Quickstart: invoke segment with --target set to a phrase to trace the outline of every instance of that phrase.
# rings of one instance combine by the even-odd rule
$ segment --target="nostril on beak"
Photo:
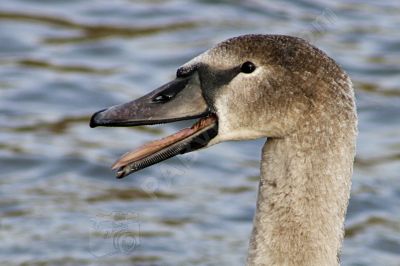
[[[153,102],[158,103],[165,103],[169,101],[172,97],[171,95],[167,95],[161,94],[157,96],[152,99]]]
[[[103,109],[93,114],[90,120],[90,124],[89,124],[91,128],[93,128],[97,126],[101,125],[101,122],[98,121],[98,118],[99,114],[108,109]]]

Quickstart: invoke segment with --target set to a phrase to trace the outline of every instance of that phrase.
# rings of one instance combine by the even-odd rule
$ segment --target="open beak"
[[[159,140],[153,141],[125,154],[112,166],[113,170],[117,170],[117,178],[121,178],[132,173],[175,156],[199,149],[206,146],[210,140],[216,136],[218,131],[218,123],[217,116],[211,112],[207,104],[202,95],[201,85],[197,72],[192,75],[184,78],[178,78],[164,85],[150,93],[135,100],[130,102],[118,105],[96,112],[91,118],[90,127],[103,126],[129,126],[148,125],[200,118],[191,128],[185,128],[174,134]]]

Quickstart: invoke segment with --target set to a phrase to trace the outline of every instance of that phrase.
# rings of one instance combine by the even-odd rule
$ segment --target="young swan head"
[[[91,119],[91,126],[130,126],[163,123],[187,119],[200,118],[198,122],[190,128],[184,129],[173,135],[145,145],[125,155],[113,165],[118,171],[119,178],[171,157],[215,144],[221,141],[251,139],[263,137],[283,137],[303,128],[313,121],[322,120],[315,115],[325,113],[325,120],[351,112],[354,107],[351,85],[347,76],[334,62],[322,52],[301,39],[287,36],[269,35],[244,35],[223,42],[188,62],[178,69],[176,79],[154,91],[134,101],[105,109],[94,114]],[[338,104],[343,108],[336,112]]]

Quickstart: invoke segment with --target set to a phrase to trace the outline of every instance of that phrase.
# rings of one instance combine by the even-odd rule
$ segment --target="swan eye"
[[[248,74],[253,72],[256,68],[256,67],[252,62],[248,61],[244,63],[241,66],[241,72]]]

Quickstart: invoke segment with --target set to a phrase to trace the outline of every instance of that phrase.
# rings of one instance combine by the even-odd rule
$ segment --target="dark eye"
[[[241,67],[241,72],[246,73],[248,74],[253,72],[256,68],[256,67],[252,62],[248,61],[244,63],[243,63]]]

